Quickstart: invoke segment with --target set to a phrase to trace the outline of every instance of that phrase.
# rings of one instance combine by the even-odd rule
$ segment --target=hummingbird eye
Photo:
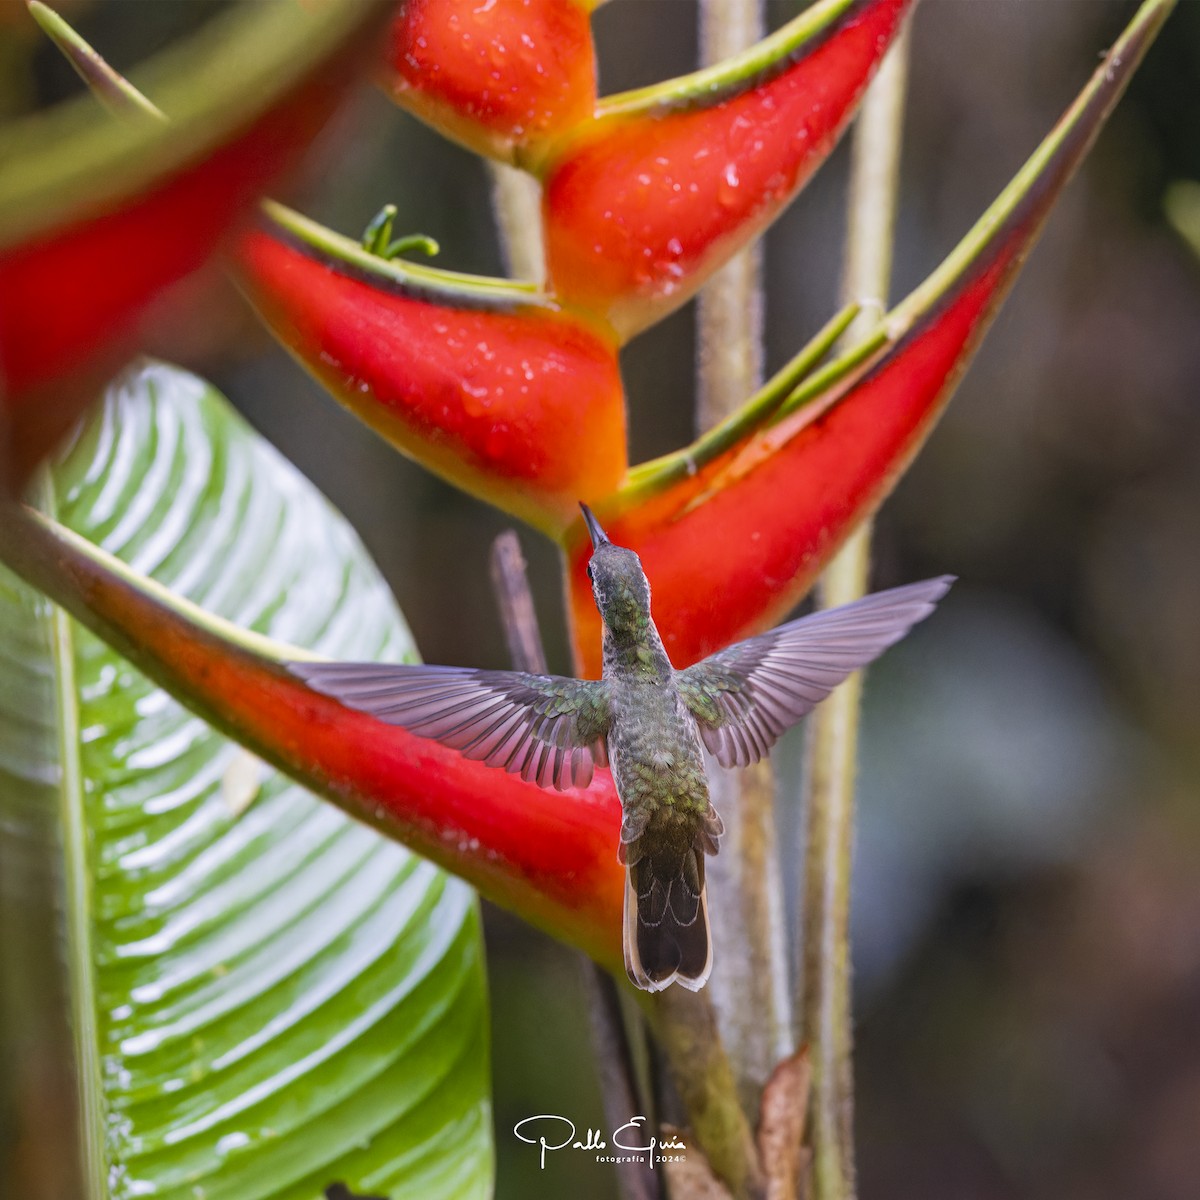
[[[586,573],[589,580],[594,580],[593,572],[591,567],[589,563],[586,569]]]

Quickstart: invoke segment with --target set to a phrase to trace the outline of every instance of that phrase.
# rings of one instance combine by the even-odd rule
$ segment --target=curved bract
[[[727,260],[766,228],[830,152],[910,5],[911,0],[828,0],[801,14],[776,34],[736,59],[696,75],[601,103],[595,121],[578,127],[556,150],[545,172],[543,216],[548,275],[555,292],[572,303],[602,314],[627,338],[681,305]]]
[[[395,101],[443,133],[481,154],[528,166],[555,135],[592,115],[596,92],[595,62],[589,19],[591,5],[579,0],[468,0],[409,0],[399,11],[389,29],[381,83]]]
[[[626,339],[684,303],[723,262],[763,231],[830,152],[913,0],[820,0],[746,52],[704,71],[597,101],[588,4],[573,0],[414,0],[400,12],[390,31],[384,85],[396,100],[437,129],[480,153],[510,161],[537,174],[545,184],[543,223],[549,281],[557,296],[606,320]]]
[[[353,243],[273,205],[266,220],[239,241],[236,258],[241,285],[273,331],[338,400],[399,449],[457,485],[556,535],[575,517],[578,500],[606,495],[620,484],[627,466],[624,398],[612,332],[561,309],[551,298],[524,286],[448,273],[369,255]]]

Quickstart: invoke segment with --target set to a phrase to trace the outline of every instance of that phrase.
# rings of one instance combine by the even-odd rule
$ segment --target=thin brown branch
[[[525,561],[516,531],[506,530],[497,536],[493,542],[490,563],[490,578],[499,609],[502,626],[511,662],[515,670],[544,674],[548,669],[532,596],[528,583]]]

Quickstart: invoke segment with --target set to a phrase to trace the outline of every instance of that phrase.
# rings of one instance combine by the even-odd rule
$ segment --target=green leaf
[[[471,889],[301,789],[210,729],[103,644],[10,575],[0,570],[0,860],[5,950],[20,941],[12,919],[38,920],[30,879],[58,895],[84,1143],[87,1196],[315,1200],[335,1181],[367,1194],[454,1198],[489,1195],[492,1172],[485,990],[477,903]],[[207,609],[261,633],[335,657],[395,660],[413,656],[409,632],[353,533],[321,497],[201,380],[162,364],[143,364],[116,383],[54,469],[47,492],[62,523]],[[5,966],[5,988],[20,989],[37,975]],[[37,1002],[9,1006],[36,1024]]]

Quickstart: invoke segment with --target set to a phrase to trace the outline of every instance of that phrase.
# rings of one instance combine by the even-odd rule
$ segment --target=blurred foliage
[[[1058,212],[941,425],[877,523],[876,586],[951,570],[963,579],[940,621],[874,670],[869,682],[856,910],[862,1196],[970,1196],[979,1200],[1192,1199],[1200,1170],[1200,808],[1200,268],[1164,221],[1162,195],[1174,179],[1200,179],[1200,4],[1181,4]],[[1060,0],[924,0],[916,18],[894,293],[904,295],[955,242],[1041,137],[1133,9],[1123,0],[1078,4]],[[506,666],[485,577],[487,548],[503,519],[402,460],[327,398],[247,318],[231,316],[206,348],[208,374],[353,521],[392,583],[428,661]],[[510,1127],[530,1112],[566,1112],[581,1126],[601,1124],[573,966],[565,952],[512,921],[490,918],[500,1196],[612,1196],[611,1179],[590,1165],[552,1187]],[[399,207],[398,233],[418,229],[439,239],[445,267],[495,273],[501,266],[481,164],[368,92],[313,156],[303,209],[351,233],[389,200]],[[840,255],[846,155],[840,152],[768,235],[768,370],[832,312]],[[634,342],[624,354],[635,461],[684,442],[692,430],[693,337],[690,306]],[[695,60],[694,6],[613,0],[595,13],[603,92],[636,86],[688,69]],[[71,10],[82,31],[124,68],[208,5],[112,0]],[[7,45],[4,105],[24,78],[27,104],[45,103],[79,86],[49,47]],[[552,669],[568,663],[553,548],[526,537]],[[770,0],[773,27],[795,6]]]

